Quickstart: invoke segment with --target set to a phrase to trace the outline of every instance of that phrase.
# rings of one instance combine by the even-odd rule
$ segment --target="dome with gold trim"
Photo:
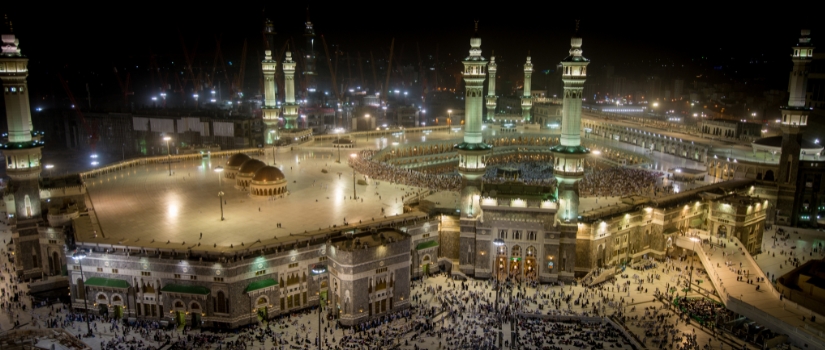
[[[266,164],[259,160],[255,159],[250,159],[243,163],[240,167],[238,173],[240,175],[252,175],[260,169],[266,166]]]
[[[287,182],[285,176],[280,169],[272,166],[265,166],[257,171],[249,184],[249,194],[252,198],[263,199],[274,196],[278,196],[288,194],[287,187]]]
[[[251,181],[255,173],[262,168],[266,167],[265,163],[259,160],[255,159],[249,159],[241,165],[238,171],[236,178],[236,183],[235,187],[239,189],[244,189],[248,188]]]
[[[254,182],[275,182],[285,180],[285,176],[280,169],[272,166],[265,166],[257,171],[254,176],[252,180]]]
[[[251,159],[250,157],[245,154],[241,153],[240,153],[233,155],[228,159],[226,163],[226,167],[238,167],[238,168],[245,162]]]

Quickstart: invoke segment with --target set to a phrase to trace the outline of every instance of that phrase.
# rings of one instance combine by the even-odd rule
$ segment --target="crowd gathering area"
[[[687,271],[687,261],[678,259],[662,261],[651,260],[631,266],[622,274],[599,285],[588,286],[578,283],[562,283],[544,284],[458,278],[440,274],[412,281],[411,307],[353,327],[341,327],[329,314],[328,308],[321,310],[322,349],[551,349],[633,349],[633,343],[649,348],[685,350],[718,349],[757,349],[728,335],[715,334],[697,321],[697,316],[706,317],[706,310],[717,306],[700,303],[702,296],[692,292],[688,301],[676,303],[678,293],[670,292]],[[57,301],[28,296],[26,282],[13,278],[14,269],[8,262],[8,252],[2,251],[2,309],[0,313],[0,334],[10,329],[32,329],[61,328],[96,350],[216,349],[221,350],[260,350],[318,349],[318,307],[255,322],[251,325],[233,330],[206,329],[197,326],[173,327],[155,320],[139,319],[134,322],[92,315],[89,323],[94,336],[88,337],[85,314]],[[513,343],[513,339],[518,339],[518,348]]]
[[[665,173],[637,168],[613,165],[602,160],[588,160],[585,164],[585,175],[580,184],[580,194],[583,198],[594,197],[651,196],[671,193],[673,188],[662,183]],[[424,188],[433,191],[460,191],[462,180],[456,169],[455,164],[442,164],[419,169],[400,167],[371,159],[378,152],[373,150],[360,151],[359,157],[352,157],[349,162],[351,167],[361,174],[371,179]],[[513,182],[542,186],[555,186],[557,182],[553,175],[553,157],[549,154],[526,154],[505,155],[490,157],[487,161],[485,175],[483,181],[490,184]]]

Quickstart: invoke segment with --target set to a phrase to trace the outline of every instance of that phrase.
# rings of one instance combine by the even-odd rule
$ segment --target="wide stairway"
[[[780,300],[780,294],[738,239],[724,239],[728,246],[724,250],[725,254],[723,258],[723,250],[714,244],[715,250],[710,248],[710,244],[704,244],[700,241],[708,239],[708,235],[700,235],[699,238],[689,237],[677,237],[675,241],[676,245],[687,250],[695,249],[722,301],[728,309],[745,316],[779,333],[785,333],[794,345],[803,349],[825,349],[825,330],[822,325],[810,322],[811,316],[816,316],[820,321],[825,320],[821,315],[786,299]],[[750,284],[745,281],[737,281],[736,269],[747,270],[750,274],[750,279],[762,278],[763,282]],[[730,267],[726,266],[725,261],[730,261]],[[760,290],[755,290],[758,284]]]

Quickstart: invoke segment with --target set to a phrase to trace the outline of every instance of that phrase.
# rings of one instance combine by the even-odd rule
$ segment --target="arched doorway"
[[[721,238],[727,238],[727,227],[723,225],[720,225],[717,230],[718,237]]]
[[[123,301],[122,297],[119,295],[113,295],[112,298],[112,306],[114,313],[114,318],[116,319],[120,319],[124,317]]]
[[[268,319],[268,301],[266,297],[262,296],[257,299],[255,307],[259,322],[260,321],[267,321]]]
[[[538,270],[536,260],[536,248],[532,246],[527,248],[525,259],[525,276],[528,281],[533,281],[537,280],[538,276]]]
[[[177,300],[173,303],[174,315],[175,323],[178,328],[183,328],[186,324],[186,308],[182,301]]]
[[[501,246],[497,247],[496,268],[496,275],[498,280],[502,280],[506,278],[507,270],[507,246]]]
[[[190,305],[191,325],[192,328],[199,328],[202,323],[202,313],[203,311],[200,304],[196,302],[192,302]]]
[[[513,246],[512,250],[510,262],[509,275],[510,278],[519,279],[522,277],[522,259],[521,250],[520,246]]]
[[[421,266],[422,270],[422,274],[425,276],[429,276],[430,265],[431,263],[431,259],[429,255],[424,255]]]

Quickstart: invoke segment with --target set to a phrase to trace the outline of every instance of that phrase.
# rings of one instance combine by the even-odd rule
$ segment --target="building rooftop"
[[[220,178],[213,168],[226,163],[227,158],[198,159],[170,164],[173,175],[169,176],[167,164],[148,164],[100,175],[85,181],[90,199],[89,214],[74,220],[78,243],[88,246],[146,247],[155,250],[184,252],[188,250],[227,252],[306,241],[315,235],[331,235],[343,229],[383,221],[385,215],[392,219],[414,218],[425,215],[418,212],[403,214],[402,196],[414,187],[393,185],[383,182],[377,187],[370,180],[368,186],[357,185],[358,200],[349,199],[353,192],[352,170],[345,164],[334,163],[333,152],[296,151],[280,153],[276,156],[277,169],[287,178],[289,193],[281,198],[256,200],[243,191],[234,188],[234,181]],[[256,158],[271,164],[273,157],[270,153]],[[223,215],[226,219],[221,221],[221,207],[218,191],[223,191]]]

